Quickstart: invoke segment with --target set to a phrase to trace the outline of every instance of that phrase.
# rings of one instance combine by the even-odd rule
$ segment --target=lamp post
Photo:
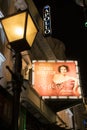
[[[22,63],[22,59],[21,52],[26,51],[24,50],[29,50],[31,47],[33,43],[37,33],[37,29],[33,20],[32,19],[31,15],[30,15],[28,10],[23,10],[23,11],[15,13],[15,14],[5,17],[7,18],[2,18],[1,21],[2,26],[8,41],[8,43],[11,47],[15,53],[15,59],[14,70],[14,74],[13,71],[12,72],[8,65],[7,67],[6,65],[6,67],[9,71],[11,73],[12,77],[13,85],[12,83],[13,97],[13,107],[12,130],[18,130],[18,122],[19,112],[20,98],[21,88],[23,84],[23,78],[21,74]]]

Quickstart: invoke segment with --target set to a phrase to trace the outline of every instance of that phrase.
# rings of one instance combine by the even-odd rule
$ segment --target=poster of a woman
[[[33,87],[37,92],[40,96],[74,96],[78,97],[81,96],[81,92],[80,81],[79,76],[78,65],[77,61],[51,61],[53,62],[49,61],[35,61],[33,64],[33,78],[32,78],[33,80],[32,85],[33,83]]]

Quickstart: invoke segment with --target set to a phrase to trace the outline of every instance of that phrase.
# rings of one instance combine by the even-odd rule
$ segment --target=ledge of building
[[[42,98],[38,95],[34,89],[27,84],[26,86],[26,90],[22,91],[21,96],[21,104],[26,108],[27,108],[28,111],[34,115],[32,116],[34,116],[41,122],[47,124],[51,123],[55,123],[56,121],[57,116],[56,113],[53,112],[46,104]]]

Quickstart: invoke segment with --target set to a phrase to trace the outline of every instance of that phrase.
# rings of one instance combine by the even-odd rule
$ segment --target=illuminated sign
[[[51,6],[47,5],[43,8],[43,28],[44,36],[47,36],[51,34],[52,33],[51,26],[51,16],[50,7]]]
[[[81,91],[79,75],[78,66],[78,62],[76,61],[33,61],[33,66],[32,70],[33,68],[32,75],[32,83],[33,87],[39,95],[45,97],[43,96],[47,97],[52,96],[50,97],[56,98],[54,97],[63,98],[81,98]]]

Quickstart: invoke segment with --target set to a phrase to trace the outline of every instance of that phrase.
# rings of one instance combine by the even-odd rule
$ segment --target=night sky
[[[34,0],[35,3],[42,18],[43,14],[43,7],[47,5],[49,5],[51,8],[51,14],[52,32],[52,37],[56,38],[60,40],[65,44],[65,48],[66,48],[65,54],[67,58],[67,60],[76,60],[78,61],[79,69],[81,80],[81,85],[83,90],[84,96],[87,96],[87,77],[87,53],[86,55],[87,49],[86,45],[87,43],[87,29],[84,25],[85,18],[84,17],[84,11],[83,7],[82,7],[78,5],[72,0]]]

